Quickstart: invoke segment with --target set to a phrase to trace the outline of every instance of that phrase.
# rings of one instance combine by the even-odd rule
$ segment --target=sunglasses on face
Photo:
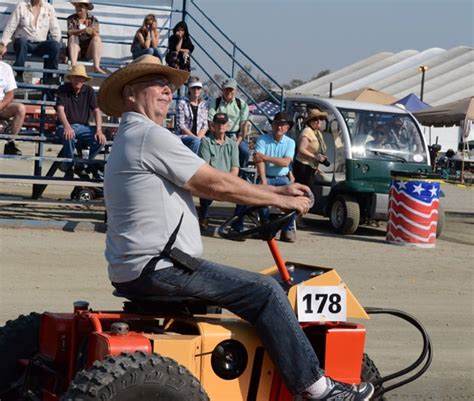
[[[169,82],[166,78],[155,78],[157,79],[141,81],[133,82],[129,85],[133,85],[141,83],[148,83],[150,87],[151,86],[155,86],[155,85],[163,88],[166,87],[170,88],[171,91],[174,92],[176,88],[173,84]]]

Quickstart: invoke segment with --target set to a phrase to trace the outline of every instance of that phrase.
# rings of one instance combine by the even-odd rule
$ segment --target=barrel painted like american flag
[[[435,246],[438,215],[440,185],[438,181],[432,180],[427,180],[413,179],[402,177],[392,177],[389,196],[388,217],[386,240],[391,243],[412,246],[430,248]]]

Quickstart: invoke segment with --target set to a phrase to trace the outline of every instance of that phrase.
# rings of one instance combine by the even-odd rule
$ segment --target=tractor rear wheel
[[[368,355],[364,353],[363,358],[362,364],[361,379],[363,382],[367,382],[372,383],[377,380],[381,378],[381,375],[374,362]],[[386,399],[381,395],[371,399],[371,401],[383,401]],[[377,393],[381,390],[383,390],[383,385],[375,385],[375,393]]]
[[[39,350],[39,336],[40,314],[36,313],[32,313],[27,316],[21,314],[17,319],[7,321],[6,325],[0,328],[0,399],[3,401],[16,400],[21,399],[19,393],[21,386],[20,380],[24,370],[19,363],[19,359],[28,359],[35,355]]]
[[[171,359],[155,354],[149,354],[140,351],[132,353],[123,353],[118,356],[110,356],[102,361],[96,361],[90,368],[78,372],[68,390],[60,400],[64,401],[91,401],[95,400],[110,401],[144,400],[157,401],[210,401],[199,382],[187,369]]]
[[[358,227],[360,220],[360,208],[358,202],[350,196],[344,195],[337,195],[332,203],[330,211],[330,221],[333,228],[338,232],[344,234],[354,234]]]

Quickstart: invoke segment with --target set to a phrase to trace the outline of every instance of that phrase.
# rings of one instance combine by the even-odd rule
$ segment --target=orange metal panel
[[[363,356],[366,332],[364,326],[352,324],[348,325],[341,324],[334,328],[329,328],[326,334],[325,365],[325,374],[330,377],[336,380],[352,384],[360,383],[362,362]]]

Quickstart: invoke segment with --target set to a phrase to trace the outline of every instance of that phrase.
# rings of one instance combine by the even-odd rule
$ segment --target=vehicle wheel
[[[360,208],[358,203],[353,198],[346,195],[337,195],[332,203],[330,213],[330,221],[333,228],[338,232],[344,234],[353,234],[358,228],[360,220]]]
[[[18,392],[21,388],[15,389],[11,388],[21,376],[23,372],[22,368],[18,363],[18,359],[29,358],[36,354],[39,350],[39,336],[40,314],[36,313],[32,313],[27,316],[21,314],[17,319],[7,321],[6,325],[0,328],[0,399],[3,401],[16,400],[20,398]]]
[[[439,204],[438,211],[438,219],[436,233],[436,238],[439,238],[441,235],[444,228],[445,222],[445,212],[441,204]]]
[[[209,401],[208,397],[198,380],[184,367],[178,364],[174,360],[154,354],[149,354],[139,351],[134,353],[123,353],[118,356],[110,356],[102,361],[97,361],[88,369],[80,371],[76,376],[66,392],[60,400],[65,401],[91,401],[95,400],[110,401],[144,400],[157,401]]]
[[[375,364],[368,355],[364,353],[363,358],[362,364],[361,379],[362,381],[372,383],[377,380],[381,378],[380,373]],[[384,401],[385,399],[382,395],[371,399],[371,401]],[[376,393],[383,389],[383,385],[376,385],[375,388],[375,393]]]
[[[77,199],[80,201],[87,201],[94,200],[96,196],[95,195],[95,191],[91,189],[85,188],[79,191],[77,195]]]

